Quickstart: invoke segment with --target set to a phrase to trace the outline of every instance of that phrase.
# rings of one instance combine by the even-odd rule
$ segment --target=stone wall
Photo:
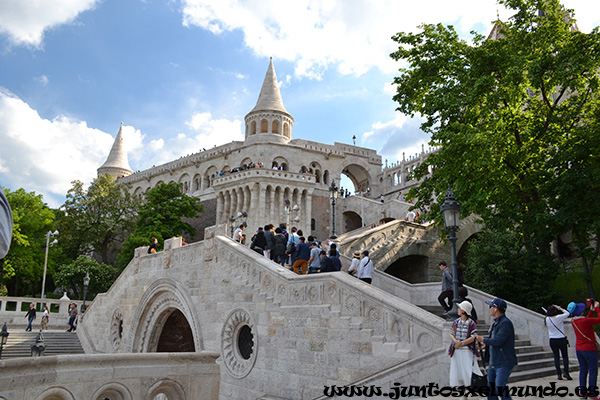
[[[221,353],[220,399],[256,399],[266,394],[287,399],[311,399],[321,394],[325,385],[341,385],[362,379],[443,346],[443,321],[413,305],[343,273],[298,276],[225,237],[214,235],[214,231],[207,230],[204,241],[181,247],[179,239],[167,240],[164,252],[147,256],[144,248],[137,249],[134,259],[107,293],[97,296],[77,331],[85,350],[96,353],[155,352],[167,316],[175,310],[181,311],[189,323],[196,351],[205,350]]]
[[[0,361],[0,398],[11,400],[93,400],[101,399],[124,400],[154,399],[162,393],[170,400],[218,400],[220,367],[215,363],[218,353],[201,352],[199,353],[165,353],[52,356],[4,360]]]

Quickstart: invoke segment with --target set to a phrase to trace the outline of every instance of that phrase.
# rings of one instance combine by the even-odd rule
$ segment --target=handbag
[[[486,363],[484,358],[482,356],[483,375],[478,375],[472,372],[471,383],[471,388],[479,393],[483,393],[481,389],[488,386],[488,378],[486,370]],[[480,353],[483,354],[482,351],[481,344],[477,343]]]

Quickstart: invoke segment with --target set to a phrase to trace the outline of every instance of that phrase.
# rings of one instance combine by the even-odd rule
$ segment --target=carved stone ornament
[[[245,309],[235,309],[228,315],[223,326],[221,335],[222,339],[221,346],[221,352],[224,363],[229,373],[234,377],[240,379],[248,375],[251,371],[255,364],[258,347],[258,335],[256,326],[250,314]]]
[[[121,341],[123,334],[123,318],[121,310],[118,307],[113,313],[111,320],[111,326],[110,331],[113,350],[117,351],[121,345]]]

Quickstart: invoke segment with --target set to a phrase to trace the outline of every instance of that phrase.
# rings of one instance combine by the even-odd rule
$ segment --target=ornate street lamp
[[[5,322],[1,331],[0,332],[0,360],[2,355],[3,349],[3,347],[6,345],[8,336],[9,336],[9,332],[7,331],[7,327],[6,322]]]
[[[451,244],[452,259],[453,291],[453,302],[452,309],[447,314],[449,320],[455,320],[458,316],[457,308],[458,298],[458,267],[456,255],[456,240],[457,242],[456,232],[459,228],[459,223],[460,205],[456,200],[454,194],[448,184],[448,189],[446,194],[444,203],[439,207],[443,215],[445,228],[449,234],[449,240]]]
[[[336,239],[337,237],[335,233],[335,206],[337,197],[339,192],[337,186],[335,185],[335,181],[333,178],[330,186],[329,189],[332,208],[332,232],[330,238],[331,239]]]
[[[49,231],[47,232],[46,237],[45,257],[43,273],[43,278],[41,294],[41,298],[44,299],[45,297],[45,289],[46,275],[48,256],[48,251],[49,247],[59,242],[55,239],[51,244],[49,241],[50,238],[59,234],[59,230],[53,231],[55,232]]]
[[[81,312],[82,314],[85,313],[86,309],[86,305],[85,304],[87,292],[89,286],[90,280],[89,274],[87,271],[86,274],[83,280],[83,285],[84,289],[83,296],[83,303],[81,307]]]
[[[352,137],[354,145],[356,145],[356,137],[354,134],[353,137]]]
[[[37,336],[35,344],[31,346],[31,357],[39,357],[44,355],[45,350],[46,346],[45,346],[42,332],[41,329]]]

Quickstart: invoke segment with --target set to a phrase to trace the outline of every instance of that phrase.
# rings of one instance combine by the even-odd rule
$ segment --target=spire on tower
[[[122,134],[123,124],[121,121],[121,125],[112,147],[106,161],[97,171],[99,176],[105,174],[111,175],[116,179],[125,176],[131,175],[132,171],[128,163],[127,154],[124,145],[123,132]]]
[[[267,72],[255,107],[245,116],[246,132],[246,142],[274,142],[286,143],[292,139],[293,118],[284,107],[278,83],[273,64],[273,60],[271,56]]]
[[[278,111],[288,113],[283,104],[283,103],[278,83],[273,64],[272,56],[269,65],[256,105],[251,112],[262,111]]]

